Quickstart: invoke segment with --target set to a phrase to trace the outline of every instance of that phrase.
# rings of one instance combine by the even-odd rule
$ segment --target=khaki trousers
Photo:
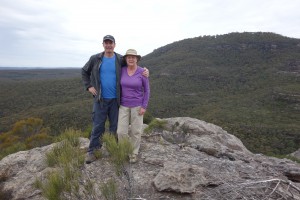
[[[133,154],[137,155],[139,151],[141,140],[142,129],[143,123],[143,115],[139,115],[140,106],[131,108],[120,106],[119,110],[118,125],[117,132],[119,141],[123,138],[129,138],[129,140],[133,146]],[[131,130],[129,133],[129,123],[131,126]]]

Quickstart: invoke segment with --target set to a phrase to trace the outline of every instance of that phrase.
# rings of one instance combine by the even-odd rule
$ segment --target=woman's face
[[[129,55],[127,56],[126,57],[126,61],[128,66],[133,66],[137,65],[137,58],[138,57]]]

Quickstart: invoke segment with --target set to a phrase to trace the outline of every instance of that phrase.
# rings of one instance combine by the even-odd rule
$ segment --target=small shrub
[[[43,146],[52,143],[52,137],[48,135],[51,129],[43,127],[43,123],[42,119],[36,118],[27,118],[29,119],[19,121],[15,123],[11,131],[6,132],[0,134],[0,159],[7,155],[23,150],[31,149],[31,148]]]
[[[146,111],[143,117],[143,123],[146,124],[152,123],[151,122],[154,118],[150,113],[148,110],[147,113]]]
[[[43,183],[42,185],[42,181],[37,178],[36,178],[33,184],[34,187],[38,189],[42,189]]]
[[[84,186],[85,189],[89,195],[94,195],[95,193],[94,187],[94,183],[89,179],[88,179],[86,184]]]
[[[63,199],[62,194],[63,190],[64,192],[65,185],[63,179],[63,178],[60,173],[56,172],[51,172],[53,173],[49,174],[47,182],[42,187],[42,191],[44,196],[49,200],[59,200]]]
[[[107,183],[103,183],[100,187],[100,191],[101,191],[106,200],[116,200],[117,198],[117,187],[116,182],[112,179],[110,179]]]
[[[92,126],[88,126],[86,129],[86,130],[83,131],[81,135],[82,137],[90,139],[91,134],[92,130]]]
[[[79,196],[79,182],[81,175],[80,169],[84,162],[84,152],[81,151],[79,147],[79,141],[80,131],[75,131],[69,128],[56,139],[62,141],[55,146],[54,146],[52,150],[46,154],[46,159],[48,166],[53,167],[57,167],[56,171],[50,173],[47,177],[45,183],[40,183],[36,181],[35,185],[42,190],[42,195],[48,199],[65,199],[70,197]]]
[[[171,126],[171,132],[173,133],[178,126],[179,126],[179,122],[177,122]]]
[[[44,146],[50,144],[52,141],[52,137],[50,136],[46,133],[38,133],[40,134],[33,135],[27,138],[26,139],[25,141],[26,149],[31,149],[31,148]]]
[[[29,119],[21,120],[19,121],[14,124],[12,131],[13,134],[16,135],[26,138],[36,134],[46,132],[46,134],[49,130],[48,128],[44,128],[43,125],[43,120],[39,118],[27,118]]]
[[[181,131],[186,135],[187,135],[189,131],[189,127],[185,124],[183,124],[180,128]]]
[[[20,137],[13,135],[11,132],[8,132],[0,134],[0,159],[1,159],[5,156],[9,154],[14,153],[19,150],[18,149],[15,145],[19,143]],[[15,152],[14,150],[15,148]]]
[[[148,126],[144,131],[147,135],[148,134],[153,131],[163,130],[166,129],[166,124],[168,123],[164,120],[159,120],[156,119],[152,120],[150,124]]]
[[[24,143],[18,142],[5,148],[0,151],[0,160],[6,156],[13,153],[20,151],[26,150],[26,147]]]
[[[133,151],[133,147],[128,138],[125,138],[117,142],[115,136],[111,134],[107,133],[105,133],[102,139],[105,146],[111,157],[112,162],[115,166],[116,167],[117,175],[120,175],[121,173],[122,168],[125,162],[128,161],[128,157]]]
[[[12,132],[8,132],[4,133],[1,133],[0,136],[0,149],[3,149],[13,145],[14,143],[19,141],[20,139],[20,137],[13,135]]]
[[[52,151],[48,152],[46,155],[47,164],[52,167],[56,165],[67,165],[71,164],[75,167],[77,167],[81,166],[84,162],[84,156],[83,152],[79,149],[76,141],[74,140],[76,139],[69,141],[70,140],[65,140],[60,143],[59,144],[59,145],[54,146]],[[77,145],[75,146],[72,145]]]
[[[63,132],[63,133],[58,136],[57,141],[60,142],[65,140],[69,143],[74,147],[78,147],[80,145],[79,141],[79,137],[83,134],[81,133],[83,132],[75,130],[71,128],[67,129]]]

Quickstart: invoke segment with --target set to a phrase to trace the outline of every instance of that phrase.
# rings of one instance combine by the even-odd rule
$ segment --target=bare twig
[[[263,199],[266,199],[270,197],[276,190],[281,182],[281,180],[278,180],[278,182],[275,187],[269,195],[265,198]]]
[[[289,185],[300,193],[300,189],[294,185],[293,184],[292,185],[290,181],[286,181],[281,179],[268,179],[270,180],[257,181],[255,182],[241,183],[241,185],[248,185],[255,184],[264,183],[271,182],[275,182],[279,181],[285,183],[285,184],[289,184]]]
[[[128,200],[147,200],[147,199],[139,197],[137,198],[128,198]]]

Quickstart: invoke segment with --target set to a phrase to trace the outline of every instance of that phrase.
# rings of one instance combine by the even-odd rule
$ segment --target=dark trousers
[[[118,110],[119,110],[118,106],[117,99],[103,99],[103,101],[101,102],[96,102],[94,103],[92,116],[93,122],[93,126],[91,134],[89,147],[88,152],[91,153],[96,149],[97,149],[101,148],[102,144],[101,138],[103,134],[105,131],[105,123],[108,116],[109,122],[109,132],[115,134],[116,134],[117,129],[118,117]]]

